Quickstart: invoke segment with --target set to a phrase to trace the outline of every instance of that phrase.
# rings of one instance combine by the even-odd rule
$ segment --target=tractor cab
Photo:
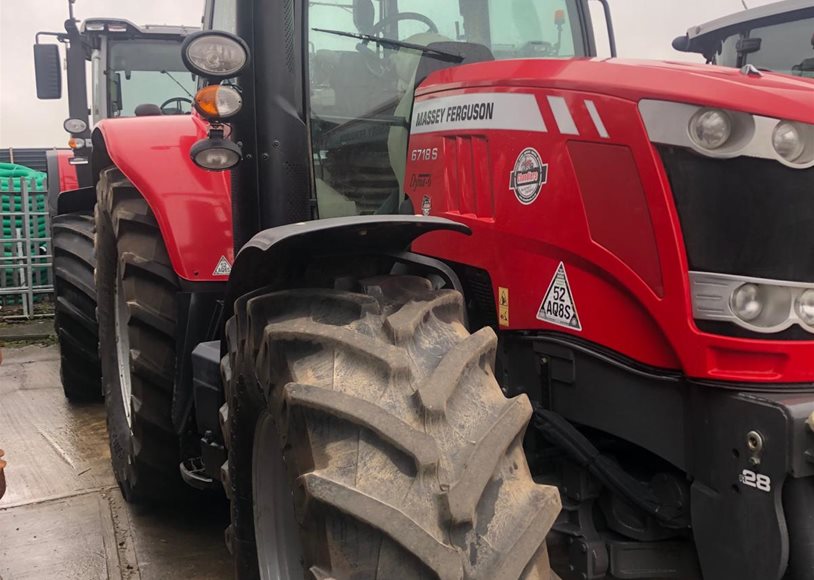
[[[672,46],[678,51],[702,54],[709,64],[741,68],[750,65],[761,71],[769,71],[814,78],[814,7],[807,0],[787,0],[744,11],[693,27],[686,34],[675,39]]]
[[[62,97],[62,67],[58,45],[65,45],[69,114],[63,126],[70,135],[69,145],[75,154],[67,160],[75,167],[88,165],[91,150],[90,135],[91,127],[103,119],[147,115],[167,115],[190,114],[192,107],[191,97],[197,82],[185,68],[180,56],[179,47],[186,35],[195,29],[187,27],[146,25],[142,27],[123,19],[107,18],[89,18],[80,24],[74,17],[71,0],[69,18],[65,23],[65,32],[38,32],[34,46],[37,95],[39,99],[58,99]],[[89,107],[88,98],[87,62],[91,64],[91,102]],[[79,186],[90,185],[90,177],[79,169]],[[58,44],[43,42],[47,38],[55,38]]]
[[[112,118],[137,116],[190,114],[192,108],[191,93],[195,91],[196,81],[185,68],[178,52],[179,44],[191,30],[185,27],[147,25],[139,27],[127,21],[91,19],[84,22],[79,32],[88,40],[86,45],[92,66],[93,97],[92,112],[94,124],[104,118]]]

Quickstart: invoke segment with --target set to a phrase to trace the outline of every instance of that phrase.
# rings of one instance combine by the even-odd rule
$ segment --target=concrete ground
[[[100,579],[153,580],[178,578],[216,580],[232,578],[231,559],[223,543],[223,531],[228,522],[228,507],[223,500],[206,499],[180,506],[160,508],[138,508],[125,504],[110,469],[103,405],[71,405],[64,399],[60,385],[57,347],[28,346],[18,349],[4,349],[4,360],[0,368],[0,448],[6,449],[8,491],[0,503],[0,580],[91,580]]]

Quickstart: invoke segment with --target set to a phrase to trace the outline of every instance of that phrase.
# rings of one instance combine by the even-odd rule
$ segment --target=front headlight
[[[689,129],[691,138],[700,147],[707,150],[712,151],[719,149],[728,143],[733,134],[733,122],[732,118],[728,112],[722,110],[712,109],[702,109],[691,118]]]
[[[807,290],[800,295],[797,300],[795,306],[798,317],[807,325],[814,326],[814,290]]]
[[[779,156],[792,163],[798,161],[805,151],[806,147],[805,128],[796,123],[785,121],[781,121],[774,130],[772,138],[773,147]]]
[[[744,284],[735,290],[732,296],[731,305],[733,312],[743,321],[750,322],[756,319],[762,312],[764,308],[764,301],[761,295],[761,290],[759,286],[755,284]]]
[[[789,322],[792,309],[793,295],[791,288],[780,285],[756,283],[744,283],[733,291],[730,303],[731,308],[736,317],[742,321],[761,328],[769,329],[781,327]]]

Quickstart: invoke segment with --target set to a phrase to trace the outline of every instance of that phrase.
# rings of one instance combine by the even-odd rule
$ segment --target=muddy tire
[[[98,262],[96,274],[99,304],[100,351],[111,457],[115,476],[127,501],[166,500],[182,489],[179,467],[179,444],[173,428],[171,415],[175,366],[176,297],[179,287],[155,219],[143,197],[116,168],[103,170],[98,187],[96,214],[97,242],[96,251]]]
[[[60,374],[65,396],[72,402],[100,401],[102,397],[101,368],[98,350],[98,325],[96,311],[97,299],[94,278],[95,261],[94,246],[95,227],[93,215],[89,213],[72,213],[55,217],[52,224],[53,264],[55,307],[55,327],[60,349]]]
[[[491,328],[469,335],[463,323],[463,301],[456,291],[434,290],[425,278],[385,277],[363,282],[361,294],[333,290],[257,291],[236,301],[234,317],[227,324],[229,351],[221,363],[228,395],[220,416],[229,454],[221,477],[232,504],[232,523],[226,537],[235,556],[237,577],[241,580],[260,578],[370,579],[417,578],[504,580],[551,578],[545,537],[561,508],[557,490],[533,483],[522,447],[522,438],[532,411],[526,395],[507,401],[495,380],[493,369],[497,339]]]

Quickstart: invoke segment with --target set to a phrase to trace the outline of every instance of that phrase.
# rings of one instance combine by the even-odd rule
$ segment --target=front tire
[[[220,415],[229,454],[221,477],[232,504],[232,523],[228,535],[239,580],[262,578],[353,578],[366,579],[417,578],[513,580],[551,578],[545,538],[561,507],[557,490],[533,482],[522,447],[522,438],[532,411],[526,395],[507,401],[492,374],[497,340],[490,328],[470,336],[463,323],[463,302],[459,292],[432,289],[428,280],[411,277],[384,277],[364,282],[360,294],[333,290],[257,291],[236,301],[234,317],[227,323],[228,354],[221,363],[228,396]]]
[[[116,168],[108,168],[101,173],[96,211],[97,245],[97,284],[99,303],[100,350],[111,458],[115,475],[123,494],[128,501],[165,500],[183,489],[179,469],[179,443],[174,431],[171,415],[175,366],[176,298],[179,286],[154,216],[142,196]]]

